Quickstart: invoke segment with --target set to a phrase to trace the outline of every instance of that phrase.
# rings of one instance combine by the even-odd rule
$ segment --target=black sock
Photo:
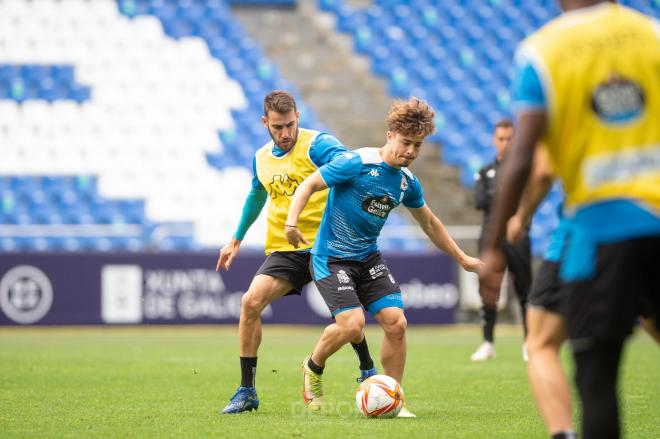
[[[241,387],[255,387],[256,371],[257,361],[257,357],[240,357],[241,375]]]
[[[483,336],[485,341],[492,343],[494,342],[494,328],[496,320],[496,312],[497,312],[495,308],[491,308],[483,307]]]
[[[356,344],[351,342],[352,347],[358,356],[360,363],[359,368],[362,370],[368,370],[373,368],[374,366],[373,360],[370,355],[367,342],[365,336],[361,342]]]
[[[308,367],[315,373],[320,375],[323,373],[324,367],[318,365],[314,363],[310,355],[308,362]]]
[[[577,433],[571,430],[568,430],[553,434],[550,439],[577,439]]]

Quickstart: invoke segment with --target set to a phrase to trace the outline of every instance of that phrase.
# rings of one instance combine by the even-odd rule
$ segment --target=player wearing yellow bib
[[[250,411],[258,408],[259,402],[255,387],[257,353],[262,337],[260,313],[273,301],[287,294],[300,294],[304,286],[312,280],[309,271],[310,249],[321,221],[327,198],[327,191],[316,194],[302,214],[299,227],[309,244],[296,249],[287,242],[283,231],[291,200],[299,184],[316,170],[347,150],[336,138],[328,134],[298,127],[299,116],[294,97],[286,91],[274,91],[265,96],[263,123],[273,139],[256,152],[253,163],[254,173],[251,190],[244,205],[239,225],[231,241],[221,249],[216,271],[229,269],[240,248],[241,242],[250,226],[255,222],[269,197],[267,233],[265,247],[267,258],[256,274],[248,290],[242,298],[239,326],[241,385],[222,412],[228,414]],[[361,380],[376,373],[365,338],[362,334],[351,342],[360,360]]]
[[[660,271],[656,268],[660,257],[660,81],[660,24],[655,20],[613,2],[589,0],[562,0],[561,5],[565,13],[525,40],[517,50],[514,95],[518,113],[518,132],[508,161],[501,173],[503,190],[495,202],[491,231],[482,254],[485,266],[480,275],[484,300],[494,303],[504,261],[497,246],[504,233],[506,222],[516,207],[529,172],[536,144],[540,141],[547,146],[552,164],[563,184],[566,196],[566,243],[560,263],[563,314],[576,363],[576,382],[583,408],[582,430],[585,438],[618,438],[620,433],[617,390],[617,377],[622,348],[640,313],[649,317],[657,327],[660,313]]]

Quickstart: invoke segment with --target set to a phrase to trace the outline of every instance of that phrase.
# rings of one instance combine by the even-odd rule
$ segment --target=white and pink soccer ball
[[[385,375],[374,375],[363,381],[357,389],[356,394],[356,404],[359,411],[366,417],[379,418],[391,418],[396,417],[403,407],[404,401],[404,393],[399,383],[394,379]]]

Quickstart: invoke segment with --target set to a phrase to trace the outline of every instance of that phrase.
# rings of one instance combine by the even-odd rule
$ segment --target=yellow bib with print
[[[660,26],[651,19],[631,9],[615,4],[605,3],[592,7],[573,11],[554,20],[527,39],[523,46],[524,53],[529,56],[539,75],[544,88],[548,113],[548,123],[543,141],[548,147],[554,167],[564,183],[568,209],[608,199],[628,198],[640,201],[660,212]]]
[[[270,196],[270,202],[268,207],[267,228],[265,251],[267,255],[275,251],[292,251],[297,250],[288,243],[284,234],[284,227],[292,197],[303,180],[318,169],[309,156],[310,146],[320,133],[316,131],[299,128],[298,138],[293,148],[282,157],[275,156],[272,152],[273,143],[269,142],[256,152],[256,167],[257,177]],[[327,201],[328,189],[313,194],[299,218],[298,227],[310,245],[301,244],[298,250],[312,247],[323,213]]]

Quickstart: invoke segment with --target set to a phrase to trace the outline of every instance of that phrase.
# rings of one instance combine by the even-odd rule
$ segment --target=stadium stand
[[[269,139],[260,122],[262,96],[273,88],[295,90],[233,16],[229,4],[264,3],[293,6],[295,1],[203,0],[45,0],[37,2],[19,0],[0,3],[0,141],[4,149],[0,166],[0,251],[98,250],[103,251],[184,250],[215,247],[229,238],[248,188],[253,151]],[[515,0],[468,1],[448,0],[377,0],[359,9],[342,0],[316,0],[320,9],[336,16],[336,29],[352,36],[356,52],[370,58],[372,73],[386,78],[392,97],[416,95],[426,98],[438,109],[436,141],[441,142],[443,161],[460,167],[463,184],[470,187],[474,171],[492,158],[489,132],[495,120],[508,113],[510,64],[513,48],[522,37],[559,12],[553,2],[532,7]],[[555,190],[536,216],[532,232],[536,249],[542,248],[546,231],[556,223],[555,207],[562,194]],[[298,95],[302,126],[325,129],[313,112]],[[387,249],[419,249],[419,243],[391,235],[382,245]],[[265,226],[262,218],[246,237],[246,245],[259,246]],[[658,16],[659,2],[624,1],[648,14]],[[408,222],[395,214],[390,222],[395,228]]]
[[[510,115],[510,100],[509,87],[512,74],[512,59],[517,44],[526,36],[559,13],[558,2],[526,2],[518,0],[375,0],[365,7],[352,6],[350,0],[316,0],[319,8],[335,16],[336,29],[352,36],[355,51],[369,58],[372,73],[387,79],[390,94],[394,97],[420,96],[427,100],[438,110],[437,123],[438,130],[434,138],[442,147],[442,160],[461,169],[461,179],[464,185],[472,187],[474,173],[484,165],[493,160],[492,127],[501,118]],[[535,215],[531,233],[535,253],[540,253],[547,244],[548,232],[557,225],[556,207],[563,197],[557,185]],[[660,1],[627,0],[620,2],[652,16],[660,17]]]
[[[225,1],[74,1],[3,2],[0,7],[0,127],[4,158],[0,162],[1,200],[0,251],[128,251],[213,249],[230,237],[248,188],[252,154],[268,137],[260,122],[263,95],[273,88],[295,89],[280,76],[255,42],[236,24]],[[301,125],[324,128],[300,99]],[[246,245],[259,246],[265,226],[261,220],[246,238]],[[396,217],[395,224],[405,221]]]

